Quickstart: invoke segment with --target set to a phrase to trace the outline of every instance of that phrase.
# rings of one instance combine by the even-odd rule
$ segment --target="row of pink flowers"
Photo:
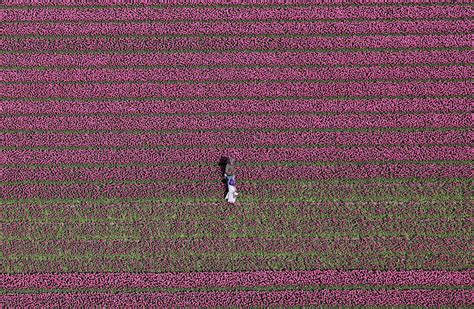
[[[221,34],[238,35],[261,34],[296,34],[300,35],[311,34],[391,34],[396,33],[401,34],[405,33],[422,34],[449,33],[468,33],[472,28],[472,24],[466,20],[452,20],[390,21],[375,21],[353,22],[349,20],[342,22],[303,22],[276,22],[258,21],[250,23],[232,22],[225,21],[218,23],[199,22],[173,23],[122,23],[91,23],[87,24],[71,23],[23,23],[0,30],[1,35],[46,35],[51,36],[60,35],[152,35],[156,36],[161,35],[188,34],[196,35],[205,34]]]
[[[471,109],[473,103],[467,98],[381,98],[379,99],[361,99],[351,100],[343,99],[339,100],[325,99],[290,99],[268,100],[250,99],[228,100],[224,99],[206,100],[190,100],[185,104],[181,101],[171,99],[165,100],[147,100],[93,101],[71,100],[60,101],[54,100],[47,100],[39,102],[30,102],[26,100],[3,100],[2,105],[3,109],[0,114],[74,114],[78,115],[96,113],[125,114],[153,114],[168,113],[172,114],[185,113],[203,113],[242,112],[242,110],[249,112],[332,112],[340,113],[361,112],[445,112],[459,111],[464,112]]]
[[[474,132],[468,130],[464,131],[447,131],[392,132],[388,131],[356,132],[288,132],[283,131],[277,132],[193,132],[167,133],[145,133],[141,134],[121,133],[99,133],[77,134],[51,133],[3,133],[1,138],[2,146],[7,147],[36,147],[40,146],[53,147],[119,147],[174,146],[209,146],[232,145],[237,139],[240,145],[247,147],[253,146],[278,145],[300,146],[309,145],[350,145],[354,146],[363,145],[370,145],[374,146],[391,144],[410,145],[441,144],[468,144],[474,142]]]
[[[355,306],[360,305],[397,306],[417,305],[422,306],[453,306],[472,305],[472,292],[468,290],[384,290],[380,291],[368,290],[323,290],[319,291],[273,291],[265,292],[261,291],[201,292],[183,292],[175,293],[159,292],[114,294],[100,293],[59,293],[37,294],[13,294],[1,296],[7,307],[30,306],[36,306],[40,304],[44,306],[82,306],[87,303],[96,306],[118,307],[131,306],[183,306],[190,307],[255,306],[285,306],[308,305],[342,305]]]
[[[0,129],[5,130],[131,130],[187,130],[191,128],[195,130],[220,129],[220,130],[241,129],[326,129],[379,128],[468,128],[473,124],[470,115],[462,114],[422,113],[424,114],[384,114],[376,115],[354,114],[330,115],[233,115],[225,116],[221,115],[164,116],[120,116],[112,117],[96,115],[92,116],[58,116],[54,115],[48,116],[23,116],[5,117],[0,124]]]
[[[100,198],[125,199],[148,199],[152,198],[176,200],[181,199],[209,200],[216,201],[220,199],[224,188],[216,183],[209,183],[203,182],[187,184],[167,183],[148,180],[148,183],[134,183],[130,184],[114,183],[49,184],[26,184],[6,185],[2,186],[1,192],[6,199],[73,199],[96,199]],[[431,184],[425,188],[420,188],[421,184],[414,185],[410,188],[398,185],[372,186],[361,187],[326,185],[297,185],[265,183],[249,185],[243,182],[238,186],[245,195],[257,199],[272,199],[302,201],[310,199],[325,201],[336,200],[350,200],[357,201],[391,199],[405,200],[432,199],[434,195],[444,194],[444,198],[468,198],[466,185],[462,183],[454,185],[450,185],[445,189],[436,188]],[[456,176],[466,178],[473,174],[465,167],[465,168],[450,169],[458,174],[448,176],[452,177]],[[430,174],[434,176],[446,179],[448,175]],[[262,185],[271,189],[262,191]],[[404,191],[398,191],[401,187]],[[338,189],[341,191],[332,191]]]
[[[362,65],[391,64],[395,65],[421,63],[425,64],[436,63],[471,63],[472,54],[470,50],[452,50],[430,50],[378,51],[322,52],[245,52],[217,52],[195,53],[163,53],[133,54],[120,54],[111,52],[99,54],[62,54],[32,53],[22,54],[4,53],[0,54],[0,65],[5,66],[73,66],[136,65],[182,65],[186,66],[207,65]]]
[[[451,48],[470,47],[472,42],[472,35],[464,34],[454,34],[430,35],[382,35],[335,37],[235,37],[203,37],[155,38],[63,38],[52,39],[34,38],[10,39],[6,38],[0,39],[0,48],[5,51],[27,50],[32,51],[95,51],[165,51],[235,51],[248,50],[246,51],[272,50],[285,51],[299,49],[304,50],[311,49],[316,51],[325,50],[333,51],[351,49],[400,48]],[[182,24],[183,29],[189,29],[192,25]],[[212,29],[218,29],[217,25],[208,25]]]
[[[218,287],[249,287],[283,285],[338,285],[343,286],[364,284],[374,286],[396,285],[401,286],[417,285],[430,286],[467,286],[473,284],[472,271],[467,270],[461,271],[445,271],[441,270],[427,271],[420,270],[406,271],[382,271],[360,270],[347,271],[327,270],[309,270],[307,271],[270,271],[248,272],[224,272],[190,273],[134,274],[127,273],[95,274],[27,274],[1,275],[4,288],[11,289],[45,288],[49,289],[56,288],[120,288],[131,287],[135,288],[156,287],[179,288]]]
[[[185,69],[181,68],[141,69],[79,69],[57,70],[53,69],[47,70],[3,70],[3,81],[7,82],[28,81],[40,82],[47,81],[129,81],[192,81],[196,82],[203,81],[260,80],[332,80],[336,81],[341,80],[392,79],[468,79],[472,74],[472,66],[441,66],[431,67],[426,66],[422,67],[369,67],[355,68],[351,67],[331,68],[208,68],[191,68]],[[343,103],[339,101],[338,107]]]
[[[464,146],[441,146],[419,147],[414,146],[406,147],[395,146],[393,147],[360,147],[349,148],[333,147],[311,148],[226,148],[228,153],[242,162],[272,162],[276,161],[307,162],[332,162],[337,161],[360,162],[374,160],[472,160],[472,147]],[[210,148],[176,149],[123,149],[119,150],[109,149],[59,150],[6,150],[2,151],[4,155],[0,158],[0,164],[14,164],[87,163],[106,164],[149,163],[168,163],[213,162],[222,155],[222,148]]]
[[[271,199],[300,201],[306,201],[310,198],[314,200],[327,201],[356,201],[360,202],[369,200],[378,201],[384,199],[406,200],[433,199],[433,195],[444,196],[445,200],[449,198],[454,199],[467,198],[469,190],[465,181],[455,181],[445,178],[434,181],[415,181],[407,183],[397,183],[349,184],[314,183],[298,184],[294,182],[269,183],[262,180],[254,183],[240,182],[239,187],[246,196],[250,196],[255,199],[267,200]],[[114,200],[121,199],[161,199],[165,198],[176,201],[188,199],[193,203],[198,199],[215,202],[220,200],[224,187],[218,185],[217,181],[210,182],[206,181],[195,182],[186,184],[182,183],[169,183],[149,180],[144,183],[133,183],[129,184],[101,182],[97,183],[47,184],[26,184],[4,185],[1,192],[5,198],[12,198],[16,200],[26,198],[41,199],[89,199],[106,198]],[[190,188],[195,191],[190,194]],[[261,190],[263,185],[266,190]]]
[[[210,8],[202,7],[163,7],[158,9],[147,7],[121,8],[87,8],[86,4],[74,1],[74,5],[84,5],[84,8],[48,8],[34,7],[27,9],[4,10],[2,18],[5,21],[40,21],[57,20],[84,21],[105,20],[109,21],[152,20],[172,21],[177,20],[247,20],[276,19],[299,20],[330,19],[370,19],[407,18],[472,18],[473,13],[469,6],[458,5],[469,1],[464,0],[448,6],[416,6],[421,1],[410,1],[414,5],[406,6],[381,6],[311,7],[286,7],[282,9],[259,7],[214,7]],[[11,0],[6,2],[10,4],[16,3]],[[425,2],[433,3],[433,0],[425,0]],[[61,5],[67,5],[65,1],[61,1]],[[311,5],[319,2],[310,1]],[[385,4],[387,0],[379,0]],[[40,3],[47,4],[48,0]],[[101,2],[94,2],[95,6]],[[112,4],[108,0],[107,5]],[[360,3],[368,1],[356,1]],[[395,3],[402,1],[391,1]],[[57,3],[52,1],[52,5]],[[332,0],[331,3],[337,2]]]
[[[3,86],[3,96],[14,98],[53,98],[57,97],[74,98],[115,98],[124,97],[142,98],[165,97],[175,98],[206,97],[220,98],[227,97],[254,97],[309,96],[313,97],[354,96],[436,96],[442,94],[446,96],[454,96],[471,95],[472,83],[466,80],[453,81],[449,81],[373,82],[326,82],[322,83],[300,82],[292,82],[236,83],[190,84],[128,83],[112,84],[8,84]]]

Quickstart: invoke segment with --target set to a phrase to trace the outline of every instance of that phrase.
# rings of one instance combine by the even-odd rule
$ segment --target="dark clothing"
[[[225,168],[225,174],[230,175],[228,176],[234,175],[235,169],[233,165],[227,164]]]

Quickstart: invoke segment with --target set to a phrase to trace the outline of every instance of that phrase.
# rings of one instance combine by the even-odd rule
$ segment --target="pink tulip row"
[[[185,38],[77,38],[44,39],[40,38],[0,39],[0,48],[5,51],[27,50],[32,51],[64,51],[68,52],[83,51],[145,51],[194,51],[198,50],[207,51],[275,50],[284,51],[299,49],[329,50],[348,49],[393,48],[451,48],[470,47],[472,43],[472,35],[458,34],[445,34],[443,35],[407,35],[403,36],[383,35],[339,37],[265,37],[249,38],[229,37]],[[214,29],[218,28],[214,25],[210,25]],[[184,29],[191,26],[183,25]]]
[[[197,7],[191,8],[162,8],[158,9],[145,7],[125,8],[102,8],[88,9],[66,8],[68,9],[56,8],[45,9],[38,7],[29,9],[7,10],[2,11],[4,21],[45,21],[49,20],[88,21],[106,20],[110,21],[151,20],[159,21],[182,20],[233,20],[237,21],[244,20],[263,20],[267,19],[300,20],[331,19],[369,19],[406,18],[469,18],[474,16],[474,12],[470,6],[453,5],[447,6],[365,6],[329,7],[288,7],[283,10],[272,8],[232,7],[222,8],[218,7],[208,8]]]
[[[437,82],[433,81],[413,82],[367,82],[327,83],[290,82],[278,83],[274,82],[226,84],[215,83],[211,84],[159,84],[153,83],[97,84],[8,84],[2,86],[4,97],[17,98],[53,98],[57,97],[76,98],[140,98],[163,97],[175,98],[204,97],[220,98],[227,97],[254,97],[309,96],[315,97],[352,96],[434,96],[442,94],[446,96],[472,95],[472,82],[464,81],[449,81]]]
[[[314,99],[268,100],[250,99],[228,100],[223,99],[187,101],[186,104],[176,100],[151,100],[89,101],[68,100],[62,101],[50,100],[32,103],[21,100],[5,100],[1,103],[3,109],[0,114],[74,114],[78,115],[95,113],[124,114],[153,114],[168,113],[172,114],[183,113],[205,113],[240,112],[244,111],[249,112],[333,112],[337,113],[346,112],[442,112],[465,111],[471,110],[473,105],[471,100],[467,98],[382,98],[378,99],[337,100],[327,99]]]
[[[157,5],[161,8],[166,8],[173,5],[182,6],[208,6],[215,5],[219,6],[223,5],[230,6],[242,6],[242,1],[238,0],[192,0],[184,2],[180,0],[169,1],[165,3],[161,0],[141,0],[135,1],[131,4],[129,1],[121,0],[105,0],[77,2],[73,0],[63,0],[59,5],[64,6],[79,6],[85,8],[93,5],[98,6],[113,6],[120,5],[125,6],[145,6]],[[372,0],[357,0],[353,1],[347,0],[296,0],[291,3],[295,6],[302,5],[325,6],[334,6],[343,8],[351,4],[373,4],[389,4],[393,5],[398,4],[410,5],[423,4],[428,4],[435,5],[439,3],[442,5],[446,3],[445,0]],[[31,6],[33,8],[39,4],[54,6],[58,6],[58,1],[48,0],[43,1],[35,0],[6,0],[3,5],[10,6]],[[263,0],[257,4],[264,7],[267,5],[272,6],[289,6],[288,2],[284,0]],[[457,0],[456,3],[471,3],[467,0]],[[255,5],[253,2],[245,5],[250,6]]]
[[[451,183],[445,179],[445,181],[427,182],[412,182],[412,187],[401,183],[355,185],[333,184],[321,183],[297,184],[293,182],[285,183],[269,183],[262,181],[249,184],[245,182],[239,184],[239,188],[247,196],[258,199],[279,199],[299,201],[304,201],[310,198],[323,201],[338,200],[350,200],[359,202],[370,200],[376,201],[386,198],[407,200],[410,196],[412,200],[421,198],[431,199],[434,194],[442,194],[446,197],[458,198],[466,196],[469,190],[464,182]],[[4,185],[1,190],[4,197],[16,199],[34,198],[51,199],[57,198],[70,199],[94,199],[101,198],[124,199],[162,198],[175,199],[200,199],[217,201],[223,192],[223,185],[203,181],[189,184],[169,183],[148,181],[148,183],[141,183],[124,184],[118,183],[44,184],[28,184]],[[265,190],[262,190],[262,185],[265,185]],[[190,189],[194,190],[191,196]],[[464,176],[460,173],[458,177]],[[440,189],[441,184],[444,188]]]
[[[40,146],[55,147],[135,147],[158,146],[209,146],[232,145],[237,139],[240,145],[246,147],[272,145],[305,146],[303,145],[370,145],[374,146],[391,144],[412,145],[439,144],[472,144],[474,140],[474,131],[442,131],[398,132],[310,132],[248,132],[191,132],[154,134],[150,133],[137,134],[123,133],[99,133],[77,134],[49,133],[5,133],[0,137],[1,143],[4,147],[36,147]]]
[[[373,160],[472,160],[472,147],[466,146],[441,146],[419,147],[396,147],[373,147],[343,148],[333,147],[311,148],[227,148],[226,152],[241,162],[265,162],[284,161],[299,162],[331,162],[338,161],[361,162]],[[0,164],[58,164],[85,163],[108,164],[147,163],[158,163],[162,164],[169,163],[213,162],[222,155],[222,148],[195,148],[193,149],[131,149],[115,150],[111,149],[75,150],[3,150],[3,155],[0,159]]]
[[[23,116],[5,117],[0,124],[0,129],[5,130],[187,130],[191,128],[195,130],[220,129],[220,130],[239,129],[323,129],[386,128],[468,128],[473,124],[469,114],[438,114],[434,113],[420,114],[393,114],[370,115],[358,114],[324,115],[246,115],[210,116],[206,115],[196,116],[134,116],[130,117],[122,116],[111,117],[105,116]]]
[[[223,21],[219,23],[193,22],[164,24],[160,23],[96,23],[83,24],[73,23],[23,23],[0,30],[0,35],[46,35],[50,36],[75,35],[159,35],[192,34],[196,35],[205,34],[223,34],[238,35],[261,34],[352,34],[411,33],[415,34],[454,33],[468,33],[473,30],[472,23],[463,20],[391,21],[374,21],[354,22],[350,21],[340,22],[289,22],[285,21],[279,22],[256,21],[251,23],[240,23]]]
[[[123,273],[76,274],[72,273],[64,274],[27,274],[1,275],[6,289],[55,288],[122,288],[126,287],[141,288],[149,287],[178,288],[219,287],[255,287],[260,286],[311,285],[331,285],[340,286],[365,284],[375,286],[391,286],[395,285],[404,286],[414,285],[433,286],[468,286],[473,284],[472,271],[467,270],[461,271],[445,271],[441,270],[427,271],[422,270],[404,271],[382,271],[360,270],[347,271],[327,270],[309,270],[307,271],[272,271],[238,272],[180,273],[143,274]]]
[[[182,65],[186,66],[207,65],[346,65],[391,64],[395,65],[419,63],[427,64],[432,63],[471,63],[472,54],[470,50],[420,50],[414,51],[406,50],[397,52],[389,51],[332,52],[249,52],[245,53],[239,52],[178,53],[118,54],[111,53],[93,54],[48,54],[34,53],[22,54],[4,53],[0,54],[0,65],[5,66],[107,66],[136,65]]]
[[[151,69],[98,69],[42,70],[3,70],[3,81],[7,82],[30,81],[108,81],[149,81],[153,80],[160,81],[206,81],[261,80],[332,80],[336,81],[341,80],[390,79],[469,79],[472,75],[473,70],[471,66],[442,66],[426,67],[372,67],[354,68],[350,67],[338,68],[243,68],[189,69],[175,68]]]
[[[174,306],[192,307],[263,306],[330,305],[368,305],[391,306],[415,305],[422,306],[451,306],[472,305],[472,291],[466,290],[335,290],[300,291],[264,291],[198,292],[179,292],[175,293],[163,292],[149,292],[117,294],[113,293],[72,293],[22,294],[8,294],[1,297],[7,307],[36,306],[40,304],[44,306],[83,306],[89,304],[96,306],[118,307],[131,306],[161,306],[165,307]]]
[[[160,199],[164,198],[173,199],[205,199],[219,200],[224,188],[216,184],[200,183],[191,185],[159,183],[144,184],[93,184],[89,183],[75,184],[32,184],[26,185],[20,184],[13,186],[4,185],[1,189],[4,198],[13,199],[27,199],[31,198],[42,199],[52,199],[56,198],[71,199],[90,199],[107,198],[134,199],[153,198]],[[397,185],[390,185],[371,187],[332,186],[300,185],[263,184],[267,187],[272,187],[268,190],[262,190],[261,186],[255,185],[239,184],[239,189],[247,196],[258,199],[279,199],[301,201],[309,198],[322,201],[335,200],[350,200],[355,201],[378,200],[389,198],[397,198],[401,200],[415,200],[419,198],[432,199],[432,195],[443,193],[445,197],[450,196],[454,198],[467,198],[467,189],[459,185],[451,186],[449,190],[431,187],[425,188],[408,188]],[[472,177],[472,175],[465,175],[470,171],[466,171],[464,175],[460,173],[459,177]],[[341,188],[340,192],[329,191],[334,188]],[[465,190],[460,193],[452,191],[456,190]],[[404,189],[400,192],[395,190]]]

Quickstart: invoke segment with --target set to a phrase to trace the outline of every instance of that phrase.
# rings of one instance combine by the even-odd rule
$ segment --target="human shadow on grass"
[[[221,156],[221,157],[218,164],[220,168],[221,172],[221,181],[223,185],[224,189],[224,193],[223,197],[225,198],[228,192],[228,188],[227,181],[224,176],[225,172],[226,165],[228,162],[229,158],[225,156]]]

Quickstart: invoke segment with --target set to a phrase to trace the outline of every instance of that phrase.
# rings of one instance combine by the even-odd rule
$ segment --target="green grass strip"
[[[63,261],[84,260],[94,261],[99,259],[118,260],[122,259],[137,260],[143,260],[149,258],[171,257],[176,258],[183,258],[183,252],[180,251],[157,254],[144,253],[140,254],[135,253],[121,254],[92,254],[74,255],[70,253],[57,255],[53,254],[31,254],[27,255],[15,254],[4,256],[5,260],[17,261],[21,260],[46,261],[55,261],[59,260]],[[273,257],[288,258],[292,258],[304,256],[313,257],[317,257],[326,255],[319,252],[276,252],[260,251],[250,252],[246,251],[222,253],[218,252],[200,252],[186,251],[184,257],[189,256],[195,258],[203,258],[207,257],[216,258],[228,258],[232,259],[246,257],[260,257],[269,258]],[[407,252],[385,250],[380,252],[379,254],[385,257],[400,256],[405,256]],[[442,252],[427,251],[423,253],[442,253],[449,256],[464,256],[468,253],[463,251],[455,252],[448,251]],[[423,252],[416,252],[417,254],[421,254]]]
[[[0,219],[0,223],[6,224],[23,223],[28,222],[28,224],[59,223],[87,224],[94,223],[102,223],[131,224],[160,222],[164,226],[173,226],[174,223],[170,224],[164,223],[169,220],[175,220],[178,218],[158,216],[143,218],[141,220],[137,220],[132,217],[115,217],[109,216],[106,218],[81,217],[74,213],[75,217],[62,217],[61,219],[39,218],[29,219],[31,218],[24,218]],[[460,215],[453,210],[451,213],[434,214],[416,215],[416,220],[433,220],[438,219],[443,220],[448,219],[471,219],[473,215],[467,214]],[[394,215],[390,213],[382,214],[372,214],[368,213],[363,215],[366,220],[383,221],[389,219],[396,219],[402,221],[407,221],[415,219],[412,214],[406,214]],[[322,220],[326,219],[337,218],[333,215],[327,214],[325,215],[311,216],[311,220],[306,220],[300,216],[295,216],[295,218],[291,218],[287,216],[277,216],[274,218],[284,219],[288,222],[292,222],[296,221],[302,224],[306,223],[310,224],[314,223],[314,219]],[[210,222],[214,220],[218,220],[221,218],[214,216],[209,216],[203,217],[199,215],[194,216],[180,216],[180,220],[187,221],[194,221],[201,224],[204,222]],[[349,217],[349,211],[347,215]]]
[[[113,197],[105,197],[101,196],[96,198],[67,198],[45,199],[36,198],[16,199],[3,199],[0,203],[0,205],[15,205],[25,203],[41,205],[56,204],[76,204],[93,203],[99,205],[108,205],[114,203],[135,203],[155,201],[157,203],[220,203],[224,205],[223,198],[175,198],[171,197],[151,198],[125,198],[121,199]],[[322,197],[278,198],[272,198],[273,203],[309,202],[317,203],[326,202],[344,203],[357,202],[384,202],[388,198],[384,196],[373,196],[369,198],[365,196],[353,198]],[[397,202],[412,202],[425,201],[440,202],[459,201],[461,202],[470,200],[465,197],[457,195],[453,196],[411,197],[392,197],[392,201]],[[261,202],[261,199],[243,196],[240,196],[239,203],[257,202]]]
[[[120,198],[112,197],[100,196],[96,198],[66,198],[44,199],[39,198],[11,199],[13,198],[0,200],[0,206],[5,205],[33,204],[39,206],[48,205],[65,204],[68,206],[74,206],[90,204],[99,205],[106,205],[130,203],[158,203],[175,203],[179,205],[201,203],[213,203],[225,206],[222,198],[212,197],[204,198],[190,198],[160,197]],[[299,202],[308,203],[382,203],[387,201],[387,196],[371,196],[370,199],[366,196],[348,198],[334,197],[295,197],[273,198],[269,201],[258,198],[246,196],[241,196],[239,201],[244,204],[253,203],[266,202],[286,204]],[[447,196],[442,195],[426,196],[391,196],[391,202],[403,203],[424,202],[453,202],[468,203],[470,199],[458,192]]]
[[[125,219],[124,213],[119,210],[126,207],[129,211],[125,215],[129,215],[129,219],[137,220],[141,215],[139,210],[148,211],[152,208],[158,208],[166,213],[165,217],[170,217],[170,219],[184,218],[186,214],[178,211],[185,207],[202,207],[197,203],[183,205],[182,203],[170,204],[164,204],[154,201],[142,201],[138,204],[131,202],[125,202],[113,204],[95,204],[79,203],[62,205],[62,204],[25,205],[21,208],[17,208],[15,204],[9,205],[6,211],[5,217],[12,217],[13,212],[17,215],[26,216],[28,220],[33,221],[34,220],[30,213],[30,208],[40,206],[42,215],[47,216],[52,215],[61,217],[64,213],[61,209],[52,211],[47,209],[48,207],[59,208],[63,208],[67,206],[71,208],[76,208],[76,211],[83,212],[92,208],[92,212],[86,212],[86,217],[94,217],[93,212],[108,211],[113,212],[113,214],[120,214],[121,219]],[[400,202],[394,201],[383,201],[375,205],[373,201],[357,202],[349,202],[342,204],[338,202],[324,202],[325,210],[338,211],[343,207],[349,211],[355,211],[362,212],[368,216],[371,215],[370,211],[375,211],[379,215],[373,206],[382,205],[388,211],[403,208],[402,206],[410,206],[410,210],[415,211],[422,211],[433,210],[433,207],[440,207],[435,212],[442,209],[448,210],[447,215],[451,214],[460,207],[468,206],[470,201],[444,201],[440,202],[423,200],[423,201]],[[265,210],[261,207],[279,203],[271,201],[250,201],[246,203],[246,208],[249,212],[245,214],[246,218],[254,219],[258,218],[251,214],[253,211],[259,214],[258,219],[265,215]],[[283,215],[297,215],[298,209],[295,205],[287,204],[276,205],[277,211],[268,213],[268,216],[278,218]],[[321,206],[321,202],[303,202],[301,207],[310,209]],[[207,207],[220,207],[220,203],[212,203],[204,206]],[[277,209],[284,206],[286,211]],[[113,205],[113,208],[102,207]],[[78,216],[81,214],[77,212],[73,214]],[[409,183],[412,185],[417,185],[417,183]],[[208,218],[214,218],[212,214]],[[84,216],[83,220],[88,220]],[[138,214],[133,211],[137,210]]]
[[[425,178],[417,178],[413,177],[405,178],[387,178],[382,177],[378,178],[349,178],[327,179],[316,180],[302,179],[248,179],[240,180],[238,181],[247,184],[261,185],[282,184],[293,185],[297,187],[300,187],[305,184],[313,184],[317,185],[324,184],[354,184],[361,183],[365,184],[376,183],[385,183],[410,182],[410,180],[429,182],[434,182],[438,181],[447,182],[470,182],[473,178],[470,177],[466,178],[455,177],[445,178],[435,178],[431,177]],[[215,179],[185,179],[179,178],[162,180],[158,179],[136,179],[122,180],[110,179],[88,180],[73,179],[67,180],[25,180],[0,182],[0,185],[5,186],[14,186],[22,184],[68,185],[71,184],[148,184],[152,183],[167,184],[203,183],[222,184],[222,179],[218,177]]]
[[[270,209],[256,203],[246,203],[246,213],[238,213],[229,216],[229,224],[244,224],[244,222],[259,222],[263,224],[268,224],[268,218],[278,221],[306,223],[311,224],[315,221],[340,217],[342,207],[347,220],[353,220],[361,216],[369,220],[411,220],[415,217],[419,220],[431,220],[438,219],[443,220],[468,219],[472,217],[468,209],[469,202],[448,201],[444,203],[423,202],[413,203],[400,207],[403,203],[380,203],[386,212],[382,214],[375,210],[373,203],[358,203],[341,205],[337,203],[323,205],[327,210],[320,213],[313,208],[321,206],[314,204],[307,204],[303,210],[290,205],[288,207],[274,210]],[[68,223],[79,223],[83,224],[102,223],[133,224],[159,222],[163,223],[174,222],[179,219],[184,222],[195,222],[199,224],[222,220],[219,215],[215,215],[212,209],[220,206],[214,205],[203,212],[197,209],[200,205],[157,205],[149,203],[128,207],[124,205],[116,205],[112,208],[106,209],[102,207],[95,208],[79,205],[72,214],[64,214],[64,206],[53,210],[45,208],[34,210],[36,215],[32,216],[30,207],[12,210],[6,209],[0,223],[8,224],[15,223],[27,223],[31,225],[47,223],[63,224]],[[157,208],[161,209],[162,215],[149,215]],[[216,238],[216,236],[209,233],[200,236]],[[190,211],[182,213],[183,206]],[[305,216],[311,212],[311,221]],[[306,236],[297,234],[296,238]],[[104,215],[108,216],[104,218],[97,218]],[[397,211],[403,211],[399,215]],[[167,228],[171,225],[166,223]]]
[[[363,238],[379,238],[402,237],[408,238],[423,237],[428,237],[444,239],[445,238],[454,238],[465,237],[466,233],[463,231],[452,232],[448,233],[444,232],[438,232],[434,234],[427,233],[403,231],[399,232],[378,231],[366,234],[360,233],[336,233],[300,234],[296,233],[288,234],[274,234],[258,233],[248,234],[230,233],[227,238],[231,241],[237,239],[277,239],[284,238],[289,239],[310,238],[327,239],[350,238],[354,240],[359,240]],[[34,242],[62,240],[71,241],[95,241],[106,242],[129,241],[141,242],[146,241],[187,239],[196,240],[215,239],[217,236],[210,233],[203,233],[187,234],[183,233],[169,234],[160,233],[160,236],[147,237],[145,238],[139,235],[124,234],[108,235],[91,235],[85,236],[81,235],[77,235],[73,237],[64,238],[60,235],[49,237],[44,237],[44,232],[41,237],[37,235],[15,236],[3,236],[0,238],[2,242],[25,241],[30,241]]]
[[[427,178],[417,177],[396,178],[390,177],[375,177],[373,178],[359,178],[325,179],[318,180],[296,179],[248,179],[240,180],[240,182],[244,182],[247,184],[260,184],[264,185],[279,184],[288,184],[298,186],[306,184],[365,184],[375,183],[379,184],[386,183],[394,183],[433,182],[455,182],[468,183],[472,182],[474,178],[467,178],[453,177],[447,178],[425,177]],[[187,183],[191,182],[200,183],[204,182],[215,183],[221,183],[221,179],[209,180],[202,180],[198,179],[194,180],[182,179],[162,180],[162,181],[154,179],[144,179],[143,182],[164,183]],[[99,180],[96,182],[112,183],[116,183],[114,180]],[[138,180],[122,180],[121,183],[134,183]],[[68,180],[64,184],[74,183],[77,181],[81,182],[81,180]],[[51,184],[55,184],[55,181],[51,181]],[[0,204],[3,202],[0,199]],[[50,180],[46,180],[48,183]],[[90,181],[94,183],[96,181]],[[3,185],[6,182],[2,182]]]
[[[388,218],[397,219],[404,217],[411,218],[414,213],[417,218],[447,219],[465,218],[468,211],[469,199],[458,199],[453,198],[442,201],[424,200],[412,201],[408,203],[392,201],[371,202],[363,201],[341,204],[340,202],[324,203],[302,201],[302,205],[292,205],[292,203],[279,204],[272,201],[246,201],[245,206],[245,212],[241,209],[235,209],[236,214],[228,216],[231,221],[235,219],[264,222],[268,222],[268,218],[275,220],[282,219],[286,221],[291,220],[307,221],[307,218],[300,218],[300,214],[312,213],[311,218],[330,218],[339,216],[342,208],[347,214],[347,219],[352,219],[352,213],[365,217],[379,220]],[[23,205],[18,209],[16,204],[3,208],[4,216],[0,222],[27,222],[31,223],[52,222],[78,222],[82,223],[91,222],[124,222],[168,221],[183,220],[188,222],[205,220],[209,222],[223,219],[215,215],[215,209],[222,207],[222,203],[215,203],[202,206],[198,203],[192,204],[177,203],[173,204],[165,204],[149,202],[143,202],[138,204],[122,203],[115,204],[111,207],[107,208],[110,204],[103,205],[89,204],[56,204],[42,205],[38,208],[34,205]],[[380,214],[375,206],[381,206],[386,212]],[[66,209],[73,212],[71,214],[63,213]],[[318,211],[318,207],[324,207],[325,211]],[[190,210],[182,214],[182,208]],[[161,215],[149,215],[156,212]],[[463,191],[457,188],[453,191]],[[96,217],[108,216],[101,219]],[[397,214],[400,210],[404,214]]]
[[[92,207],[92,211],[85,214],[90,217],[95,217],[91,214],[94,212],[107,211],[107,207],[100,207],[114,205],[108,210],[116,214],[124,215],[119,209],[125,208],[131,210],[125,214],[129,215],[131,219],[136,220],[142,215],[134,213],[135,209],[139,212],[153,208],[158,208],[166,213],[171,219],[184,218],[186,214],[178,212],[184,207],[203,207],[197,203],[183,205],[182,203],[170,204],[162,204],[153,200],[151,201],[141,201],[137,204],[133,202],[128,202],[104,204],[84,203],[66,204],[22,205],[25,207],[20,208],[16,208],[16,204],[6,206],[13,208],[8,211],[19,213],[23,215],[28,215],[28,220],[34,220],[29,211],[31,207],[43,206],[41,211],[44,216],[54,215],[61,217],[63,213],[46,209],[49,205],[55,208],[61,208],[68,206],[72,208],[76,207],[78,211],[89,211]],[[451,215],[459,207],[463,207],[469,205],[469,201],[444,201],[440,202],[423,200],[425,201],[398,202],[396,201],[383,201],[375,205],[373,201],[357,202],[349,202],[342,204],[338,202],[323,202],[326,211],[339,212],[342,206],[349,211],[363,212],[368,216],[372,215],[370,211],[376,212],[376,216],[385,216],[377,212],[377,208],[373,208],[373,206],[382,205],[386,211],[403,208],[403,206],[410,206],[410,210],[415,211],[421,211],[433,210],[433,207],[439,207],[435,211],[443,210],[448,210],[447,215]],[[285,215],[296,215],[299,211],[297,207],[303,207],[310,209],[321,206],[321,202],[303,202],[301,206],[297,206],[290,204],[286,204],[276,205],[277,209],[267,215],[276,218]],[[270,205],[279,203],[271,200],[267,201],[258,201],[256,200],[247,202],[245,209],[249,211],[244,215],[251,219],[260,218],[265,215],[265,208]],[[210,203],[204,207],[219,207],[221,203]],[[259,213],[258,217],[251,216],[252,211]],[[420,183],[410,183],[407,185],[420,185]],[[278,207],[284,207],[284,209],[278,210]],[[8,217],[11,213],[4,214]],[[77,211],[74,215],[80,215]],[[216,218],[211,215],[208,218]],[[465,182],[466,185],[472,182]],[[389,216],[390,212],[385,215]],[[122,219],[126,218],[121,216]]]
[[[74,204],[87,203],[94,202],[99,205],[103,205],[105,200],[116,200],[115,203],[139,203],[142,201],[149,201],[153,199],[158,203],[219,203],[224,204],[223,198],[180,198],[172,197],[172,192],[169,192],[170,197],[152,198],[145,197],[141,198],[133,198],[133,201],[128,198],[120,199],[113,197],[81,198],[81,197],[65,199],[67,198],[47,199],[34,198],[20,199],[5,199],[1,201],[0,205],[16,204],[23,203],[34,203],[39,205],[63,203]],[[373,196],[369,197],[363,196],[351,198],[323,197],[310,197],[272,198],[273,203],[309,202],[335,202],[339,203],[356,202],[383,202],[387,200],[387,196]],[[416,196],[412,197],[391,197],[393,202],[408,202],[427,201],[438,202],[461,201],[468,201],[467,197],[453,196],[440,196],[420,197]],[[245,196],[240,196],[239,202],[244,204],[250,202],[260,202],[262,199]],[[110,202],[105,205],[111,204]]]

